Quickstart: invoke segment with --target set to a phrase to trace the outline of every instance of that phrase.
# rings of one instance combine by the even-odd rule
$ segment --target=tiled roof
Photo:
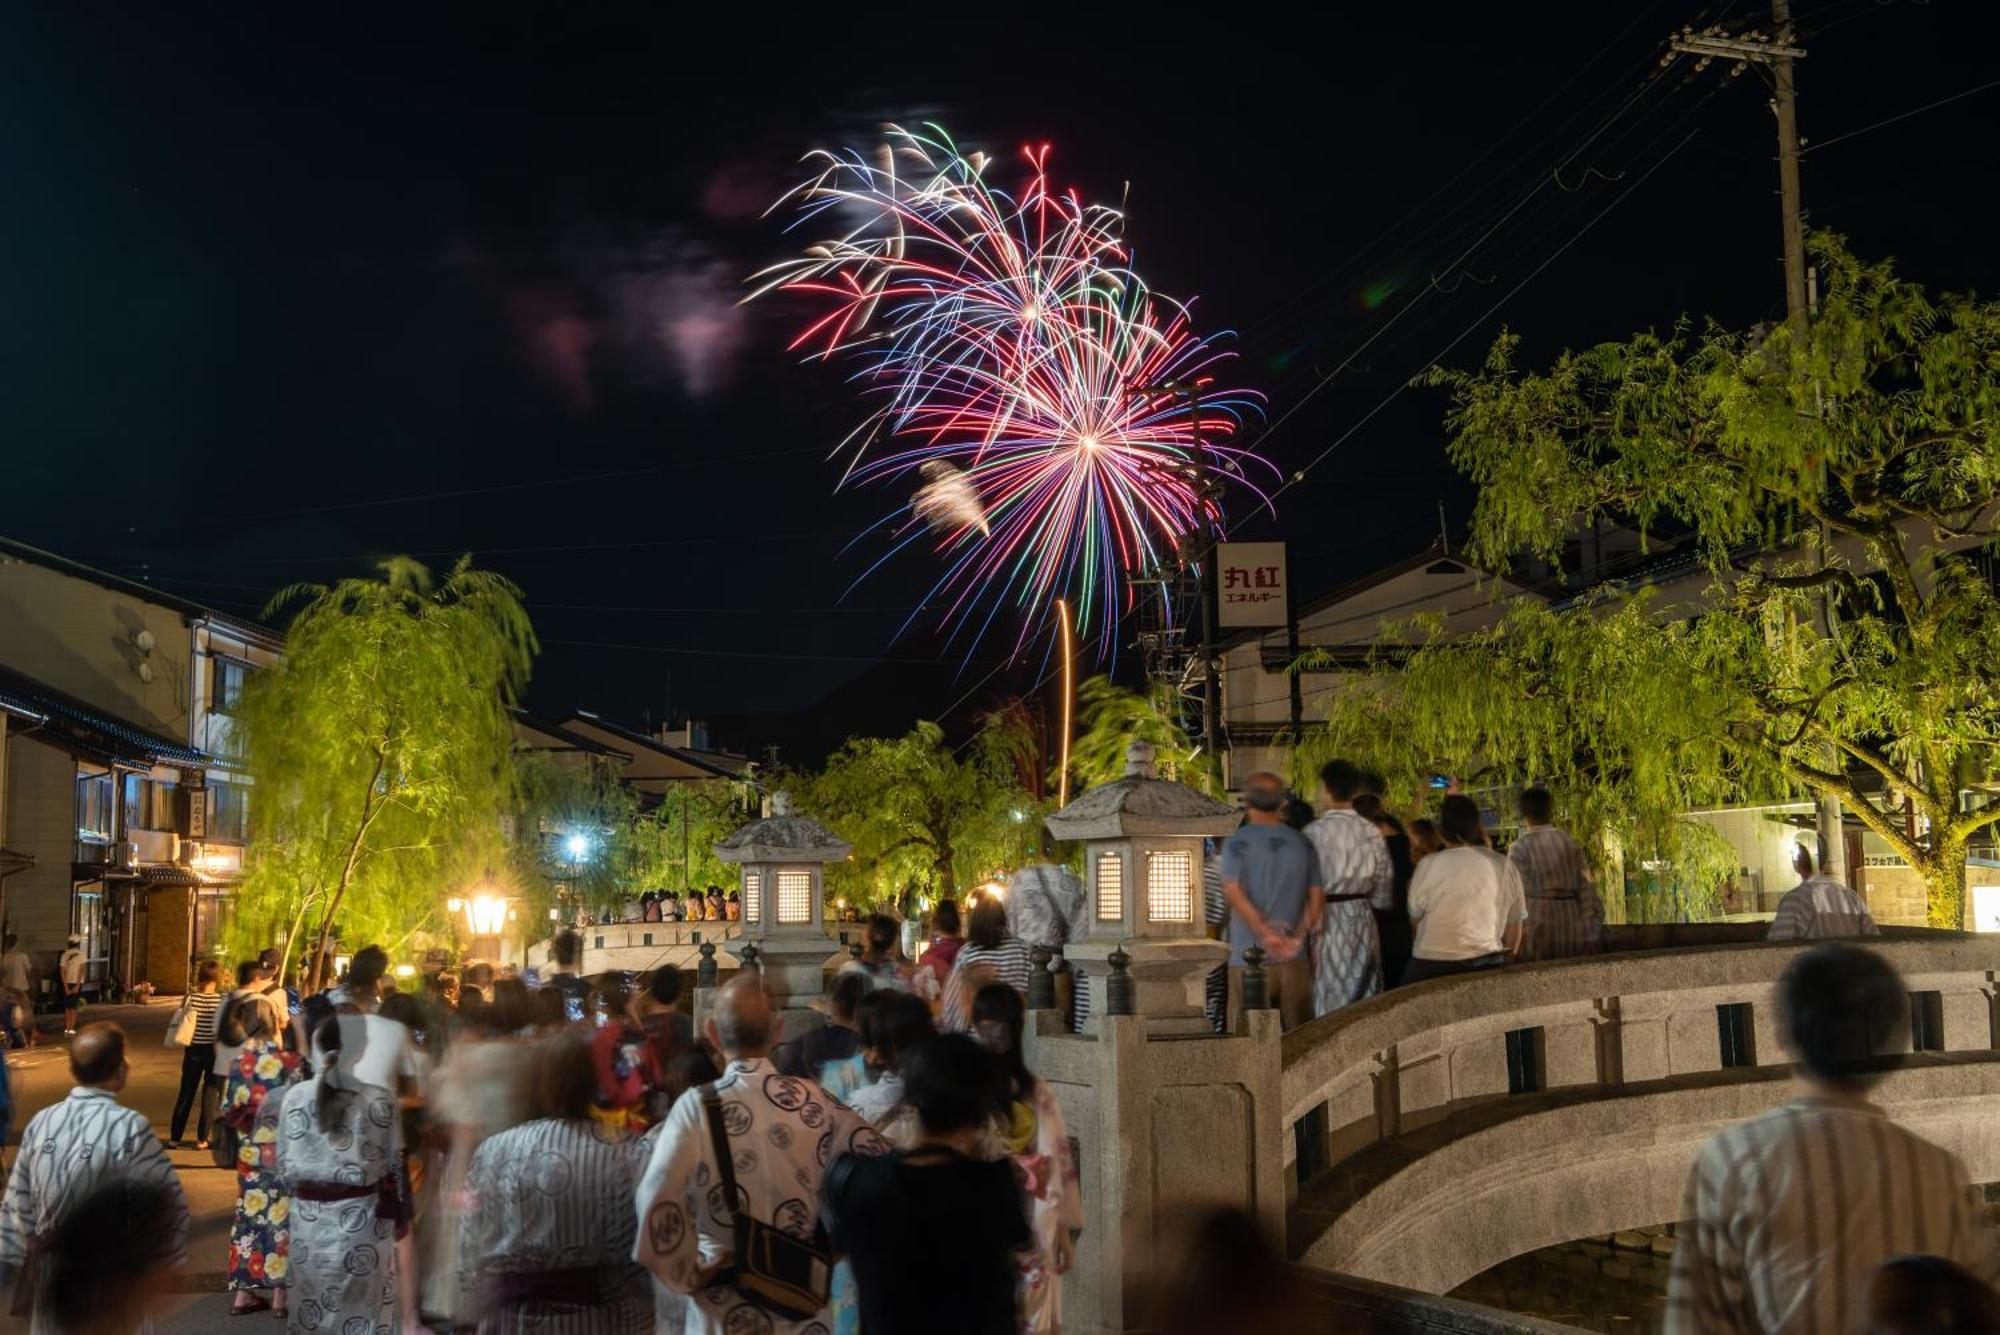
[[[0,665],[0,709],[47,724],[47,734],[38,734],[100,759],[206,767],[219,763],[217,759],[195,748],[124,721],[12,669]]]
[[[570,715],[570,720],[580,720],[632,744],[669,757],[718,777],[735,780],[746,778],[749,764],[745,759],[736,770],[710,757],[717,754],[695,752],[669,745],[657,739],[621,726],[588,711],[579,710]]]

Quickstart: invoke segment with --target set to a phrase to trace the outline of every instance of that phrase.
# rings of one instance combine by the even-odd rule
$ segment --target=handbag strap
[[[715,1084],[711,1082],[700,1086],[699,1094],[710,1134],[724,1196],[734,1220],[737,1213],[738,1186],[733,1166],[733,1157],[728,1146],[726,1129],[723,1124],[720,1099]]]

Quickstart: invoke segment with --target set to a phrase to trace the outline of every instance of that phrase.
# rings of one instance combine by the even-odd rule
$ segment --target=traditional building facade
[[[248,676],[281,656],[283,640],[268,628],[21,543],[0,539],[0,845],[0,919],[43,964],[51,964],[71,932],[83,937],[93,988],[116,993],[145,980],[163,992],[184,989],[192,959],[211,948],[228,920],[242,872],[252,786],[242,766],[234,713]]]

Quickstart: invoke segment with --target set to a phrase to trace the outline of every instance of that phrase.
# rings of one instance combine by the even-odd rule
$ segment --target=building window
[[[106,774],[79,774],[76,780],[76,822],[78,839],[92,841],[109,841],[113,833],[113,776]]]
[[[124,777],[127,827],[131,829],[167,832],[177,830],[175,805],[178,786],[172,782],[151,779],[140,775],[128,775]]]
[[[1724,1069],[1757,1065],[1754,1050],[1754,1028],[1751,1002],[1717,1005],[1720,1064]]]
[[[1102,922],[1122,921],[1123,914],[1122,855],[1114,851],[1103,851],[1098,856],[1095,869],[1094,886],[1097,902],[1096,919]]]
[[[1193,862],[1190,854],[1184,850],[1148,852],[1147,857],[1147,892],[1149,921],[1190,923],[1193,918]]]
[[[87,982],[101,978],[101,969],[95,964],[103,957],[105,916],[104,909],[104,897],[100,888],[80,889],[73,902],[73,918],[71,930],[83,938],[81,946],[85,959],[93,963],[86,975]]]
[[[1945,1050],[1942,1004],[1942,994],[1937,990],[1910,993],[1911,1011],[1911,1046],[1913,1052],[1935,1051],[1940,1052]]]
[[[212,712],[233,716],[240,706],[243,687],[253,669],[244,661],[213,654],[211,660],[213,672],[210,708]]]
[[[813,877],[811,871],[795,870],[779,870],[777,874],[777,902],[776,923],[781,924],[809,923],[811,919],[811,902],[813,886]]]
[[[741,895],[743,906],[743,921],[748,922],[756,922],[760,920],[761,900],[759,873],[753,870],[746,869],[742,875]]]
[[[243,844],[247,842],[247,820],[248,788],[239,784],[218,783],[209,786],[210,802],[206,838],[218,842]]]

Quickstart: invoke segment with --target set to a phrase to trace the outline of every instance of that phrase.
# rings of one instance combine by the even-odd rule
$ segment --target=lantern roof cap
[[[792,811],[789,794],[780,791],[772,799],[772,814],[745,825],[716,844],[716,857],[724,863],[775,863],[830,862],[844,860],[851,853],[851,845],[836,836],[812,816]]]
[[[1054,838],[1065,841],[1145,836],[1223,836],[1234,832],[1242,819],[1237,809],[1184,784],[1154,777],[1152,746],[1136,740],[1128,750],[1127,775],[1089,790],[1046,819],[1045,826]]]

